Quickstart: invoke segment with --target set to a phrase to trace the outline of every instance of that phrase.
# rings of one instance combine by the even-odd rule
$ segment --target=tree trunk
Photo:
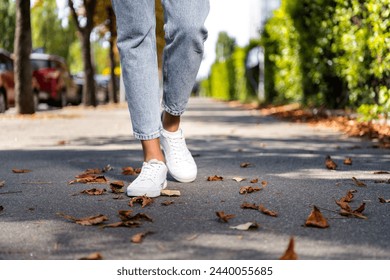
[[[109,42],[110,44],[109,52],[110,64],[110,73],[109,94],[109,102],[112,103],[118,103],[117,90],[116,78],[115,73],[115,63],[114,50],[115,36],[116,32],[114,22],[114,13],[112,7],[108,7],[107,10],[109,22],[110,38]]]
[[[97,104],[96,99],[95,88],[94,73],[94,69],[92,61],[91,53],[90,32],[85,31],[84,33],[80,34],[82,38],[82,53],[84,64],[84,76],[83,99],[83,104],[86,106],[96,106]]]
[[[15,100],[17,113],[22,114],[32,114],[35,112],[32,89],[32,74],[30,57],[32,46],[30,12],[30,0],[16,0],[16,25],[14,49],[15,57],[14,65],[15,81]]]

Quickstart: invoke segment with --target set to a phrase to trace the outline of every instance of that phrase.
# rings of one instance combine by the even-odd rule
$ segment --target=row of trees
[[[1,19],[0,30],[2,37],[0,41],[0,46],[15,53],[15,68],[16,96],[20,97],[17,106],[19,113],[33,113],[32,103],[28,106],[32,98],[30,92],[24,85],[31,84],[31,70],[28,59],[32,46],[43,48],[46,52],[64,57],[67,61],[74,65],[80,65],[80,61],[75,61],[75,57],[81,57],[84,75],[83,98],[84,105],[97,105],[95,84],[94,80],[95,68],[91,36],[98,40],[107,42],[109,46],[107,56],[109,63],[109,72],[111,76],[109,87],[109,98],[111,102],[117,102],[117,86],[115,82],[115,69],[118,64],[118,52],[116,48],[116,22],[111,0],[68,0],[69,17],[64,20],[59,17],[59,11],[55,0],[36,0],[30,11],[30,1],[16,1],[0,0],[0,15]],[[161,66],[162,49],[164,45],[163,18],[163,10],[160,1],[156,0],[157,36],[159,60]],[[22,25],[23,32],[15,33]],[[24,69],[17,66],[19,60]],[[18,40],[23,40],[22,44],[17,45]],[[22,75],[20,71],[27,72]]]
[[[356,109],[370,118],[382,115],[388,117],[390,110],[390,0],[283,0],[281,6],[267,22],[260,38],[258,46],[263,47],[265,54],[265,102],[275,104],[291,102],[300,102],[305,105],[312,106],[323,106],[329,108],[349,108]],[[233,77],[244,71],[230,62],[238,58],[245,62],[249,56],[238,54],[243,52],[242,48],[235,47],[224,61],[217,60],[212,67],[210,76],[203,84],[208,94],[224,99],[239,99],[239,93],[231,92]],[[246,82],[250,82],[249,69],[245,69]],[[246,54],[255,45],[250,45],[243,49]],[[243,96],[251,96],[244,92]]]

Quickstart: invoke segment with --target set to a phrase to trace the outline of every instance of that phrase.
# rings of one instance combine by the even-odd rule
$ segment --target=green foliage
[[[6,0],[0,0],[0,32],[1,36],[0,41],[0,47],[9,51],[13,53],[14,46],[15,24],[15,5],[14,1]]]
[[[333,108],[348,106],[354,108],[360,107],[359,111],[371,116],[388,115],[390,108],[390,0],[284,0],[281,7],[267,23],[263,32],[262,41],[266,55],[265,60],[266,94],[268,102],[275,102],[302,99],[303,103],[310,105],[322,105]]]
[[[225,32],[220,32],[218,36],[218,38],[216,46],[216,59],[217,61],[221,60],[225,60],[229,58],[232,54],[236,45],[236,43],[235,39],[231,37]]]
[[[211,70],[209,86],[210,86],[210,95],[215,98],[223,100],[230,100],[232,99],[231,94],[231,86],[229,81],[229,77],[228,64],[225,60],[221,62],[217,62],[212,65]]]
[[[38,1],[31,10],[32,34],[33,48],[43,47],[46,53],[55,54],[65,58],[69,62],[70,47],[77,39],[75,26],[71,20],[66,27],[62,26],[62,21],[58,17],[58,11],[56,1]]]

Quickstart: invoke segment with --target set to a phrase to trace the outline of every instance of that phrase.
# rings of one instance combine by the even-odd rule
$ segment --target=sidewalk
[[[140,167],[142,158],[141,146],[132,136],[128,111],[124,105],[99,107],[95,109],[71,108],[56,111],[40,112],[34,117],[16,117],[10,114],[0,115],[0,181],[6,181],[0,189],[0,249],[0,259],[78,259],[97,251],[106,259],[278,259],[285,251],[291,236],[295,236],[295,251],[300,259],[390,259],[390,203],[380,203],[377,197],[390,198],[389,174],[374,174],[375,171],[390,171],[390,156],[388,150],[374,149],[372,143],[348,137],[330,129],[286,122],[262,116],[256,110],[244,110],[206,99],[191,99],[189,108],[182,121],[189,147],[194,156],[199,168],[197,181],[186,185],[169,179],[168,189],[181,191],[181,197],[159,197],[150,205],[143,208],[138,204],[128,206],[129,198],[112,194],[108,184],[67,184],[87,168],[103,168],[109,164],[113,169],[103,174],[109,181],[123,180],[126,185],[136,177],[122,174],[122,166]],[[104,224],[119,222],[118,210],[133,210],[133,214],[146,213],[154,222],[143,221],[139,228],[88,226],[82,226],[58,216],[59,212],[79,218],[100,214],[106,215],[109,219]],[[351,205],[354,209],[366,202],[365,219],[343,217],[334,212],[340,209],[335,202],[351,189],[357,190]],[[312,209],[311,205],[319,206],[330,226],[324,229],[303,226]],[[243,202],[262,204],[267,208],[278,212],[278,217],[267,216],[256,210],[240,209]],[[238,192],[242,186],[262,186],[262,180],[268,183],[261,191],[243,195]],[[257,222],[260,228],[248,231],[240,231],[229,228],[246,222]],[[91,188],[104,188],[108,191],[102,196],[89,196],[79,192]],[[328,154],[338,163],[338,170],[328,170],[323,162]],[[141,244],[132,243],[130,239],[135,233],[150,231]],[[219,222],[215,211],[236,215],[226,223]],[[207,181],[208,176],[221,175],[224,181]],[[14,174],[11,169],[30,169],[30,173]],[[367,187],[359,187],[353,182],[352,176],[365,183]],[[352,157],[352,165],[343,165],[344,157]],[[168,207],[160,204],[166,201],[174,201]],[[253,178],[259,178],[259,183],[249,183]],[[234,177],[246,178],[238,183]],[[243,163],[248,163],[247,168],[239,167]]]

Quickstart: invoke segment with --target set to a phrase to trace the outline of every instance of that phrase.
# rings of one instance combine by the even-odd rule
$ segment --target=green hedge
[[[262,44],[265,49],[265,81],[267,102],[280,102],[292,100],[300,100],[307,105],[323,105],[333,108],[340,108],[347,107],[358,108],[367,114],[371,113],[373,117],[383,114],[387,116],[390,109],[390,0],[283,0],[281,6],[267,23],[262,35]]]

